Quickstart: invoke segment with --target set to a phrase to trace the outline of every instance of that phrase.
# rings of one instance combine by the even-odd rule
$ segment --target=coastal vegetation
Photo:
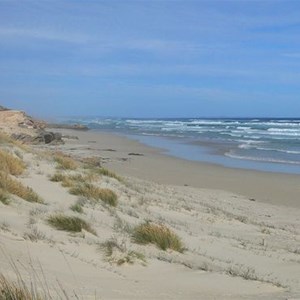
[[[74,156],[57,151],[57,149],[70,153],[69,149],[75,149],[75,144],[54,147],[34,146],[27,152],[0,136],[0,235],[4,237],[5,245],[11,252],[15,261],[19,260],[25,267],[20,270],[26,277],[12,281],[6,275],[12,272],[0,254],[0,264],[4,266],[5,276],[0,274],[0,300],[22,299],[29,300],[53,299],[39,285],[35,287],[28,273],[27,259],[17,247],[26,245],[30,251],[29,255],[33,254],[32,265],[36,264],[35,255],[43,266],[47,266],[46,275],[50,274],[48,282],[52,293],[53,278],[61,276],[71,288],[67,292],[78,289],[83,292],[83,285],[92,290],[94,287],[89,276],[109,276],[107,271],[127,276],[129,268],[135,280],[145,280],[147,272],[177,269],[185,270],[180,275],[187,274],[189,269],[210,272],[212,278],[223,276],[232,284],[236,280],[247,286],[273,288],[285,292],[289,289],[296,289],[294,266],[299,263],[299,245],[297,244],[298,220],[295,212],[272,206],[230,194],[199,190],[190,187],[170,186],[135,178],[123,177],[103,167],[100,163],[110,159],[101,157],[101,152],[95,158],[93,150],[82,153],[80,149]],[[70,273],[63,265],[63,260],[68,264],[71,260],[75,275],[82,286],[71,284]],[[262,260],[262,267],[253,261],[249,261],[243,256],[249,254]],[[288,262],[286,272],[276,267],[278,259],[282,262]],[[38,185],[44,200],[31,188]],[[130,267],[134,265],[150,266],[144,269],[139,266]],[[20,201],[15,195],[28,201]],[[283,220],[282,215],[287,216],[288,221]],[[115,161],[121,162],[119,155]],[[48,205],[38,205],[45,201]],[[88,298],[87,292],[82,299]],[[270,270],[265,268],[267,262]],[[118,281],[112,281],[113,286]],[[81,154],[87,158],[80,158]]]
[[[88,198],[86,199],[100,200],[111,206],[117,206],[117,197],[116,193],[109,189],[105,188],[100,188],[92,184],[88,183],[83,183],[78,185],[74,186],[70,189],[70,193],[74,195],[77,195],[82,196]]]
[[[95,235],[97,235],[95,231],[88,222],[78,217],[72,216],[68,216],[61,214],[56,214],[58,215],[53,215],[48,218],[47,221],[50,225],[56,229],[65,231],[74,232],[81,232],[83,229]]]
[[[126,242],[124,241],[119,242],[115,237],[104,242],[99,245],[99,249],[103,252],[107,261],[113,264],[122,265],[126,263],[129,264],[133,264],[137,262],[141,263],[142,265],[146,265],[146,259],[144,255],[140,252],[132,250],[128,250],[126,244]]]
[[[74,170],[78,168],[78,162],[77,162],[72,158],[71,157],[66,155],[61,152],[56,152],[54,156],[54,160],[57,164],[57,168],[59,169],[68,170]]]
[[[95,171],[97,174],[102,175],[113,178],[121,182],[122,182],[122,178],[114,172],[111,171],[105,168],[101,167],[100,168],[96,168]]]
[[[4,205],[8,205],[10,201],[9,200],[9,196],[7,192],[2,189],[0,189],[0,202],[4,204]]]
[[[40,293],[35,290],[37,289],[32,289],[32,287],[28,287],[21,278],[14,282],[15,281],[10,280],[2,274],[0,274],[0,299],[3,300],[41,300],[48,299],[43,297],[42,297]]]
[[[6,151],[2,150],[0,150],[0,171],[4,172],[8,172],[9,174],[17,176],[17,175],[21,175],[25,169],[25,165],[23,161]]]
[[[83,175],[78,173],[76,174],[65,174],[56,172],[55,174],[50,177],[50,180],[54,182],[61,182],[63,187],[70,187],[69,192],[74,195],[82,196],[90,200],[96,200],[96,201],[100,200],[111,206],[116,206],[118,197],[117,197],[116,193],[111,190],[107,188],[101,188],[90,182],[98,179],[95,175],[91,173]]]
[[[150,243],[155,245],[159,248],[163,250],[171,249],[178,252],[182,253],[185,249],[181,240],[177,235],[166,226],[161,224],[156,224],[148,222],[140,225],[134,228],[133,235],[133,239],[135,243],[142,244],[148,244]]]
[[[3,192],[7,192],[17,196],[29,202],[43,203],[44,202],[42,198],[35,192],[34,192],[32,188],[25,186],[19,181],[12,178],[7,174],[0,172],[0,188]]]

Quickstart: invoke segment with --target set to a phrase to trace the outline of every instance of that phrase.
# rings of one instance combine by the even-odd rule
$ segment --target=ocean
[[[84,118],[72,118],[63,121],[70,123],[76,122],[87,125],[92,129],[106,131],[124,135],[148,145],[163,149],[168,154],[191,160],[219,164],[228,167],[259,170],[263,171],[291,173],[300,174],[300,118],[294,119],[269,119],[265,118],[249,119],[230,119],[226,118],[212,119],[193,118],[151,119],[121,118],[108,118],[86,117]]]

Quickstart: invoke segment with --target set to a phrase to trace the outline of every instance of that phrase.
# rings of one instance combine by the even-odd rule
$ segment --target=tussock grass
[[[14,142],[13,139],[6,134],[2,132],[0,132],[0,144],[12,144]]]
[[[54,157],[55,162],[58,164],[58,169],[70,170],[74,170],[78,168],[78,163],[72,158],[62,153],[59,152],[55,154]]]
[[[87,168],[92,168],[101,167],[101,159],[100,161],[99,157],[87,157],[80,160],[84,163],[84,167]]]
[[[0,144],[7,145],[13,145],[23,150],[24,151],[28,152],[29,150],[29,148],[20,141],[14,139],[3,132],[0,132]]]
[[[83,198],[79,199],[74,204],[70,206],[70,209],[74,211],[79,213],[83,213],[83,207],[85,204],[86,200]]]
[[[4,205],[8,205],[10,201],[9,200],[9,196],[7,192],[2,189],[0,189],[0,202],[4,204]]]
[[[67,231],[72,232],[81,232],[82,230],[83,229],[95,235],[97,235],[95,231],[91,226],[91,225],[82,219],[78,217],[71,216],[67,216],[62,214],[57,214],[59,215],[54,215],[49,217],[47,220],[50,225],[55,228],[59,230]]]
[[[16,283],[8,279],[2,274],[0,274],[0,299],[3,300],[40,300],[44,299],[44,298],[31,288],[28,288],[25,284],[23,280],[18,279]]]
[[[85,182],[89,182],[94,180],[97,179],[94,174],[81,175],[83,174],[72,174],[70,175],[64,174],[60,172],[56,172],[53,176],[50,177],[50,181],[57,182],[61,182],[63,187],[72,187],[76,185],[81,184]]]
[[[83,208],[81,204],[77,203],[76,203],[72,205],[71,204],[70,208],[72,211],[80,213],[83,213]]]
[[[117,195],[112,191],[113,190],[100,188],[92,184],[88,183],[85,183],[81,184],[76,185],[78,186],[74,186],[70,189],[70,193],[74,195],[79,195],[88,198],[88,199],[101,200],[106,203],[112,206],[116,206],[117,204]]]
[[[0,271],[0,300],[45,300],[64,299],[68,300],[74,297],[74,298],[79,299],[79,297],[74,290],[72,297],[69,296],[61,283],[57,280],[55,285],[51,284],[47,279],[41,265],[39,265],[38,269],[31,263],[33,262],[30,257],[30,263],[25,267],[22,263],[18,262],[18,266],[13,258],[6,254],[6,252],[1,249],[1,254],[5,256],[11,267],[11,271],[15,274],[16,279],[12,280],[2,273]],[[24,270],[27,274],[26,278],[21,274],[20,270]],[[21,269],[19,267],[20,264]]]
[[[124,180],[114,172],[111,171],[101,166],[101,161],[96,157],[89,157],[87,158],[82,159],[83,164],[84,162],[84,166],[86,169],[90,169],[93,172],[97,174],[113,178],[121,182]]]
[[[26,239],[28,239],[33,242],[36,242],[40,240],[44,240],[46,239],[46,235],[42,232],[36,227],[35,226],[31,226],[30,231],[25,233],[24,233],[23,237]]]
[[[136,243],[141,244],[150,244],[148,243],[154,244],[159,248],[163,250],[171,249],[182,253],[185,250],[182,242],[180,238],[173,232],[169,228],[164,225],[160,224],[159,225],[148,222],[140,225],[134,228],[133,233],[133,239]]]
[[[55,182],[62,182],[66,176],[60,172],[56,172],[55,174],[50,177],[50,181]]]
[[[77,182],[77,181],[81,181],[81,183],[84,179],[83,176],[78,174],[74,175],[66,175],[59,172],[57,172],[52,176],[50,177],[50,181],[57,182],[61,182],[63,187],[70,187],[74,186]]]
[[[105,168],[101,167],[96,169],[96,173],[98,173],[100,175],[106,176],[112,178],[113,178],[121,182],[123,179],[115,173]]]
[[[44,202],[42,198],[29,187],[25,186],[20,182],[16,180],[11,178],[9,175],[2,172],[0,172],[0,189],[1,189],[6,192],[13,194],[29,202],[43,203]]]
[[[103,251],[107,261],[111,263],[114,263],[120,266],[126,263],[129,264],[133,264],[137,261],[138,261],[144,265],[146,264],[146,260],[145,256],[141,253],[136,251],[130,250],[127,249],[125,242],[120,243],[115,239],[111,239],[99,245],[99,249]]]
[[[12,175],[21,175],[23,172],[25,168],[25,165],[23,161],[4,150],[0,150],[0,170],[6,172],[7,172]]]
[[[72,187],[79,184],[83,182],[89,181],[89,178],[80,174],[76,174],[72,175],[64,176],[63,180],[62,181],[62,186],[65,187]]]

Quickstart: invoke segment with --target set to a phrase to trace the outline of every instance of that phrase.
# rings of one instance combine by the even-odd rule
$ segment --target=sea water
[[[172,155],[187,159],[220,164],[228,167],[252,169],[259,170],[300,174],[300,119],[268,119],[264,118],[250,119],[230,119],[226,118],[212,119],[190,118],[155,119],[111,118],[84,117],[86,118],[71,118],[67,122],[78,122],[87,125],[93,129],[99,129],[122,134],[146,144],[165,149],[165,151]]]

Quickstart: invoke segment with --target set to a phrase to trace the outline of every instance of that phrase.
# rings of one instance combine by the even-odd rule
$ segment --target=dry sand
[[[23,152],[23,158],[28,166],[26,173],[19,178],[23,183],[31,187],[44,198],[47,205],[30,203],[13,196],[10,205],[3,205],[0,201],[0,260],[1,272],[14,279],[11,260],[17,265],[25,280],[29,278],[40,286],[45,285],[51,290],[58,289],[58,282],[71,298],[92,299],[116,299],[300,299],[300,237],[299,176],[228,169],[217,166],[186,161],[164,155],[160,150],[147,147],[122,137],[101,133],[62,130],[67,135],[78,136],[80,140],[66,139],[66,145],[57,146],[35,147],[36,151],[46,149],[66,151],[76,157],[101,157],[102,164],[124,176],[123,182],[104,176],[98,181],[99,186],[112,189],[118,195],[119,203],[116,209],[103,204],[85,203],[83,215],[73,212],[69,207],[77,201],[78,197],[70,194],[61,184],[49,181],[49,176],[54,175],[56,165],[50,158],[34,153]],[[187,248],[186,252],[163,251],[151,245],[143,246],[133,243],[129,228],[146,221],[165,224],[179,235]],[[93,225],[98,236],[85,232],[74,234],[55,230],[47,224],[46,218],[56,212],[80,216]],[[124,249],[109,262],[99,248],[99,244],[113,238]],[[145,255],[146,263],[136,258],[133,264],[118,265],[114,262],[131,251],[137,251]],[[36,274],[41,274],[40,265],[43,270],[42,283],[36,280]],[[138,156],[128,153],[143,154]]]
[[[283,205],[300,208],[300,175],[295,175],[227,168],[212,164],[198,162],[181,159],[167,155],[158,149],[146,146],[136,141],[133,141],[121,136],[99,132],[88,132],[60,131],[70,135],[77,135],[80,140],[72,142],[77,146],[69,152],[84,151],[90,154],[102,157],[105,164],[111,169],[125,176],[131,176],[164,184],[169,184],[182,186],[187,185],[192,187],[223,190],[243,195],[256,200],[272,204]],[[127,155],[131,153],[143,154],[143,156]],[[68,144],[65,149],[71,149]]]

